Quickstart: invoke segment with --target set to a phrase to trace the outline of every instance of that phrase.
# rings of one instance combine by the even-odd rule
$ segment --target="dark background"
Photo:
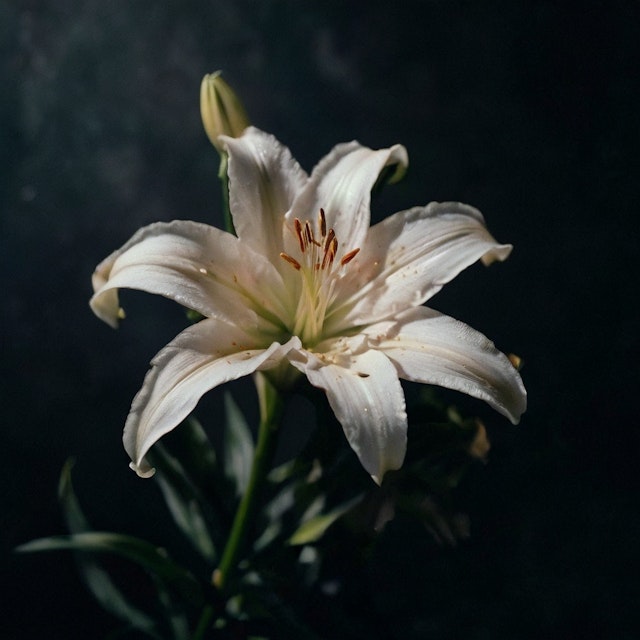
[[[522,355],[530,408],[517,428],[476,403],[459,402],[484,417],[494,444],[488,465],[467,479],[462,498],[471,517],[471,538],[454,549],[440,548],[420,527],[393,522],[369,570],[378,608],[403,638],[408,628],[426,638],[639,638],[639,476],[637,275],[639,179],[638,51],[640,12],[639,2],[596,2],[454,1],[360,2],[328,1],[171,1],[38,0],[0,3],[0,171],[2,314],[2,579],[7,589],[0,626],[7,638],[99,638],[117,626],[84,591],[68,554],[14,557],[9,550],[28,539],[65,532],[56,500],[56,483],[65,458],[74,455],[77,492],[94,526],[162,539],[167,525],[156,486],[129,472],[119,437],[128,408],[153,354],[179,330],[185,320],[175,305],[140,294],[129,295],[129,318],[117,333],[93,317],[87,306],[92,268],[142,225],[155,221],[185,218],[221,224],[216,154],[200,127],[199,84],[203,74],[220,68],[245,101],[253,122],[284,141],[307,170],[337,142],[355,138],[372,147],[402,142],[409,149],[410,175],[375,202],[375,217],[432,200],[460,200],[481,208],[495,237],[516,247],[506,264],[469,269],[430,303],[488,334],[501,349]],[[216,392],[202,410],[217,409]]]

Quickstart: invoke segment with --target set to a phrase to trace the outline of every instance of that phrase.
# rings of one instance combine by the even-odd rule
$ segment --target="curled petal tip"
[[[142,478],[148,478],[152,477],[155,473],[155,468],[150,467],[143,462],[139,465],[137,465],[133,462],[130,463],[130,468],[135,471],[138,476]]]
[[[508,258],[512,251],[513,245],[508,244],[504,245],[499,245],[492,249],[486,253],[481,257],[481,261],[484,266],[489,266],[493,263],[497,261],[502,262]]]
[[[101,296],[94,296],[90,301],[89,305],[94,314],[112,328],[117,329],[119,325],[119,321],[125,319],[125,311],[118,305],[116,292],[109,292]],[[115,299],[115,306],[112,300]]]
[[[390,164],[394,167],[394,171],[388,179],[388,183],[391,184],[398,182],[403,178],[406,173],[409,164],[408,153],[406,149],[403,145],[397,144],[391,147]]]

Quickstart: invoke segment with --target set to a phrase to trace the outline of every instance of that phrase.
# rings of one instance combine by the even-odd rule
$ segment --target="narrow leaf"
[[[254,444],[251,432],[242,413],[231,396],[228,392],[225,396],[225,405],[227,420],[225,434],[225,446],[224,459],[225,475],[234,482],[238,496],[243,495],[248,485],[252,461],[254,454]]]
[[[168,508],[177,526],[201,555],[213,564],[217,558],[212,538],[209,532],[204,512],[206,502],[197,488],[193,486],[179,460],[170,454],[159,442],[154,447],[149,456],[156,471],[156,477]]]
[[[174,431],[174,440],[177,439],[180,447],[179,456],[183,463],[183,467],[188,470],[189,475],[196,485],[203,490],[215,486],[218,480],[218,466],[215,451],[201,423],[192,415],[181,424],[179,428]]]
[[[102,553],[112,553],[128,559],[148,570],[165,584],[179,592],[186,600],[198,605],[203,604],[203,595],[200,585],[190,573],[172,561],[168,556],[165,550],[143,540],[130,536],[106,532],[87,532],[63,536],[57,536],[39,539],[27,543],[17,548],[18,552],[36,552],[58,550],[66,550]]]
[[[108,574],[99,564],[84,557],[79,557],[77,563],[85,582],[103,609],[137,629],[154,638],[160,639],[156,624],[153,618],[131,604],[111,579]]]
[[[329,513],[316,515],[305,521],[294,533],[288,541],[290,545],[303,545],[318,541],[332,524],[343,515],[362,500],[362,494],[355,497],[330,511]]]
[[[161,581],[156,578],[154,580],[158,594],[159,600],[162,605],[163,611],[171,632],[171,636],[172,640],[190,640],[189,624],[184,611],[174,605],[173,600],[169,591]]]
[[[154,620],[149,616],[131,604],[111,579],[107,572],[88,554],[76,554],[76,562],[81,575],[87,586],[101,606],[111,614],[152,637],[159,638]],[[82,533],[90,529],[89,524],[82,511],[72,486],[71,477],[72,460],[68,460],[65,464],[60,478],[58,491],[60,500],[68,527],[72,533]]]

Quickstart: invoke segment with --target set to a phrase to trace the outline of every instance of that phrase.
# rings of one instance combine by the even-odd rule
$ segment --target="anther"
[[[326,227],[326,221],[325,212],[323,208],[320,208],[319,215],[319,223],[321,235],[322,238],[325,238],[327,230]]]
[[[357,255],[360,250],[359,248],[356,248],[343,256],[340,262],[341,266],[343,266],[347,264]]]
[[[287,262],[293,266],[296,270],[300,270],[301,266],[299,262],[287,254],[283,252],[279,254],[281,258],[282,258]]]
[[[325,244],[324,257],[323,256],[322,269],[324,269],[328,265],[332,265],[337,251],[338,243],[337,239],[335,237],[335,233],[332,237],[333,230],[330,230],[330,233]]]
[[[335,233],[333,229],[329,229],[329,232],[327,237],[326,238],[323,249],[325,253],[327,252],[331,244],[335,238]]]
[[[311,245],[314,241],[313,235],[309,221],[306,221],[305,224],[304,230],[305,246],[307,246]]]
[[[294,227],[296,235],[298,239],[301,252],[304,253],[305,247],[301,223],[299,219],[295,217],[294,222]]]

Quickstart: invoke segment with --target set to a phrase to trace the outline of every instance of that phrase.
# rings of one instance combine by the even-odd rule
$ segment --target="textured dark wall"
[[[129,320],[115,333],[92,316],[87,305],[92,267],[145,223],[184,217],[221,224],[216,155],[201,129],[198,100],[200,77],[219,67],[244,99],[254,123],[278,136],[307,169],[337,142],[354,138],[373,147],[402,142],[408,147],[412,172],[376,202],[375,216],[434,200],[460,200],[481,208],[495,237],[516,247],[506,264],[469,270],[434,299],[431,305],[484,331],[504,350],[523,355],[531,407],[518,428],[485,411],[494,444],[489,464],[466,489],[472,517],[472,539],[453,551],[440,549],[415,528],[393,530],[372,572],[381,608],[397,613],[400,638],[410,616],[426,638],[517,638],[636,637],[640,531],[637,404],[638,320],[632,308],[638,289],[638,62],[639,2],[586,2],[573,10],[571,3],[518,1],[378,3],[310,0],[141,2],[89,0],[0,2],[0,254],[2,286],[2,485],[3,579],[10,587],[1,624],[8,638],[94,638],[115,626],[82,590],[69,556],[12,557],[8,550],[30,538],[64,532],[54,490],[63,460],[74,454],[77,491],[96,527],[153,536],[164,526],[156,488],[131,474],[119,438],[126,413],[151,358],[182,326],[182,313],[172,305],[141,294],[129,296]]]

